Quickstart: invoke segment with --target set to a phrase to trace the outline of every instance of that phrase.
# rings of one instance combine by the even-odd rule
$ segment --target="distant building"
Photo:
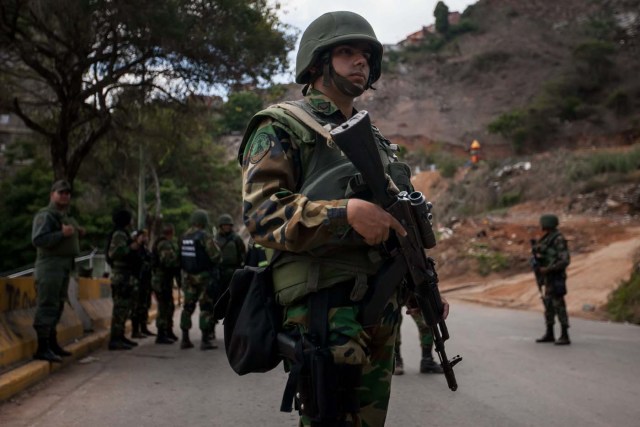
[[[427,37],[432,34],[436,34],[435,23],[428,26],[423,26],[421,30],[415,32],[410,34],[403,40],[398,43],[399,45],[404,47],[421,43]],[[448,20],[450,25],[455,25],[459,24],[462,15],[458,12],[450,12],[448,16]]]

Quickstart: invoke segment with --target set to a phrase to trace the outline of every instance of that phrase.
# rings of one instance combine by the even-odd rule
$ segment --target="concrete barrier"
[[[36,308],[36,291],[34,277],[21,277],[17,278],[0,278],[0,371],[18,362],[30,359],[36,350],[37,342],[36,334],[32,326]],[[83,336],[82,322],[69,303],[65,303],[65,307],[57,328],[58,340],[63,346]]]

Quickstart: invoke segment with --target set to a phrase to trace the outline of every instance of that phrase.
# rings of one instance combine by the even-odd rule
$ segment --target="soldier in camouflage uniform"
[[[313,391],[323,389],[306,371],[299,374],[296,400],[301,414],[300,425],[384,426],[390,394],[394,348],[400,309],[406,299],[397,283],[396,293],[388,300],[376,327],[364,328],[359,317],[369,278],[377,273],[384,259],[379,245],[388,239],[391,232],[407,235],[400,223],[372,200],[357,182],[357,170],[345,156],[310,126],[282,106],[273,106],[256,114],[249,124],[239,151],[243,172],[243,220],[255,242],[278,253],[272,258],[274,291],[278,302],[284,306],[283,326],[292,336],[303,335],[313,341],[326,372],[323,379],[333,391],[322,394],[332,409],[323,413],[314,405]],[[349,12],[331,12],[318,17],[303,33],[296,63],[296,82],[304,85],[304,99],[287,104],[301,109],[324,128],[335,128],[356,113],[352,102],[379,79],[381,71],[382,47],[369,23],[362,16]],[[408,167],[397,161],[393,145],[372,127],[383,163],[391,178],[389,190],[411,189]]]
[[[221,214],[218,219],[218,231],[215,238],[217,244],[221,251],[221,266],[220,264],[221,285],[220,292],[222,293],[228,288],[235,270],[243,267],[246,254],[246,249],[243,239],[233,230],[234,224],[231,215],[227,214]],[[222,302],[226,307],[227,298]],[[211,337],[215,340],[215,332]]]
[[[32,243],[37,249],[37,256],[35,264],[35,281],[37,292],[37,304],[33,326],[36,331],[38,342],[38,346],[33,359],[55,362],[61,362],[61,356],[68,356],[72,355],[58,344],[57,339],[56,327],[61,317],[64,308],[64,304],[68,297],[68,285],[75,257],[79,252],[79,237],[84,235],[84,230],[68,213],[71,196],[71,186],[67,181],[59,180],[52,185],[50,193],[50,202],[48,206],[38,211],[33,220],[32,233]]]
[[[219,272],[220,250],[213,237],[207,230],[209,226],[209,220],[207,212],[203,210],[196,210],[191,217],[191,226],[181,238],[180,246],[182,275],[182,287],[184,294],[184,304],[181,316],[180,326],[182,333],[181,350],[194,347],[188,335],[192,325],[191,318],[198,303],[200,310],[199,326],[202,334],[200,350],[206,350],[218,348],[211,340],[211,336],[215,323],[213,314],[220,278]]]
[[[431,330],[428,326],[419,312],[414,311],[410,311],[409,314],[415,322],[418,328],[420,343],[421,344],[422,356],[420,363],[420,373],[444,373],[442,367],[435,361],[432,353],[433,349],[433,335]],[[400,375],[404,374],[404,368],[403,359],[401,355],[401,346],[402,342],[401,335],[401,326],[403,318],[400,315],[395,348],[395,362],[394,375]]]
[[[550,214],[540,216],[540,224],[544,235],[533,247],[534,254],[540,266],[539,270],[543,277],[544,287],[544,297],[546,333],[535,342],[553,342],[557,345],[569,345],[570,341],[568,333],[569,323],[564,296],[566,292],[566,269],[570,263],[570,255],[566,239],[557,228],[559,223],[557,216]],[[561,326],[561,335],[556,342],[554,334],[554,325],[556,315]]]
[[[138,258],[136,254],[139,248],[139,243],[133,240],[130,235],[130,229],[133,215],[127,209],[116,210],[112,217],[114,229],[109,235],[106,252],[107,260],[111,267],[111,283],[113,306],[111,324],[111,334],[108,346],[109,350],[129,350],[138,344],[125,337],[125,324],[131,313],[133,303],[132,299],[135,285],[133,274]]]
[[[132,233],[132,238],[138,243],[139,247],[137,252],[138,258],[135,270],[132,276],[134,281],[133,305],[131,314],[132,334],[132,338],[144,339],[148,336],[156,336],[147,328],[148,320],[148,314],[151,304],[151,261],[152,263],[151,254],[147,247],[148,241],[148,235],[147,230],[138,230]]]
[[[175,230],[173,224],[167,224],[163,227],[162,236],[156,240],[152,252],[153,263],[152,276],[152,288],[156,296],[158,305],[158,314],[156,318],[156,325],[158,333],[156,339],[156,344],[171,344],[177,341],[177,337],[173,334],[173,316],[175,307],[173,301],[173,288],[174,278],[179,280],[179,275],[180,259],[178,246],[174,239]]]

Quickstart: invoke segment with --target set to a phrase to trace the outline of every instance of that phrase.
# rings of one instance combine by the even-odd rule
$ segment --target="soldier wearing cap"
[[[545,214],[540,217],[540,226],[544,235],[533,245],[533,251],[540,266],[539,270],[543,277],[544,289],[543,299],[545,310],[546,333],[535,341],[539,343],[554,343],[558,345],[570,345],[570,339],[568,333],[569,323],[564,296],[567,292],[566,283],[566,269],[570,263],[570,255],[566,239],[558,229],[559,221],[557,216],[553,214]],[[556,316],[561,326],[561,336],[555,341],[554,326]]]
[[[311,23],[302,35],[296,61],[296,82],[303,85],[304,99],[280,104],[258,112],[248,124],[239,152],[243,173],[243,220],[255,243],[277,252],[270,260],[275,298],[284,308],[283,329],[299,344],[309,341],[313,356],[302,355],[294,360],[286,359],[291,372],[281,409],[288,410],[293,400],[300,411],[300,426],[384,426],[390,396],[394,349],[400,310],[406,299],[399,283],[392,283],[392,296],[383,302],[384,308],[375,326],[363,326],[360,315],[370,282],[384,263],[385,256],[380,245],[394,232],[404,236],[406,232],[400,223],[375,202],[362,186],[355,166],[316,129],[334,129],[357,113],[353,100],[375,85],[381,74],[383,48],[369,23],[361,16],[352,12],[340,11],[323,14]],[[398,161],[394,146],[372,125],[372,130],[389,182],[390,191],[412,190],[409,166]]]
[[[71,272],[74,266],[74,258],[79,254],[79,237],[83,236],[85,232],[69,214],[72,187],[67,180],[58,180],[52,185],[50,193],[50,202],[48,206],[39,210],[33,219],[32,232],[32,242],[37,250],[37,256],[35,264],[35,281],[37,293],[37,306],[33,326],[36,332],[38,344],[34,359],[56,362],[62,362],[61,357],[72,355],[58,344],[56,327],[61,317],[68,294],[68,286]]]

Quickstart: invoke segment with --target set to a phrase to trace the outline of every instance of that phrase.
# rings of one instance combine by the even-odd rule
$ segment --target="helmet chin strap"
[[[355,98],[361,95],[368,88],[368,84],[363,88],[353,84],[346,78],[336,73],[330,62],[331,61],[324,61],[323,68],[323,86],[327,87],[330,86],[330,82],[333,81],[337,89],[344,94]]]

